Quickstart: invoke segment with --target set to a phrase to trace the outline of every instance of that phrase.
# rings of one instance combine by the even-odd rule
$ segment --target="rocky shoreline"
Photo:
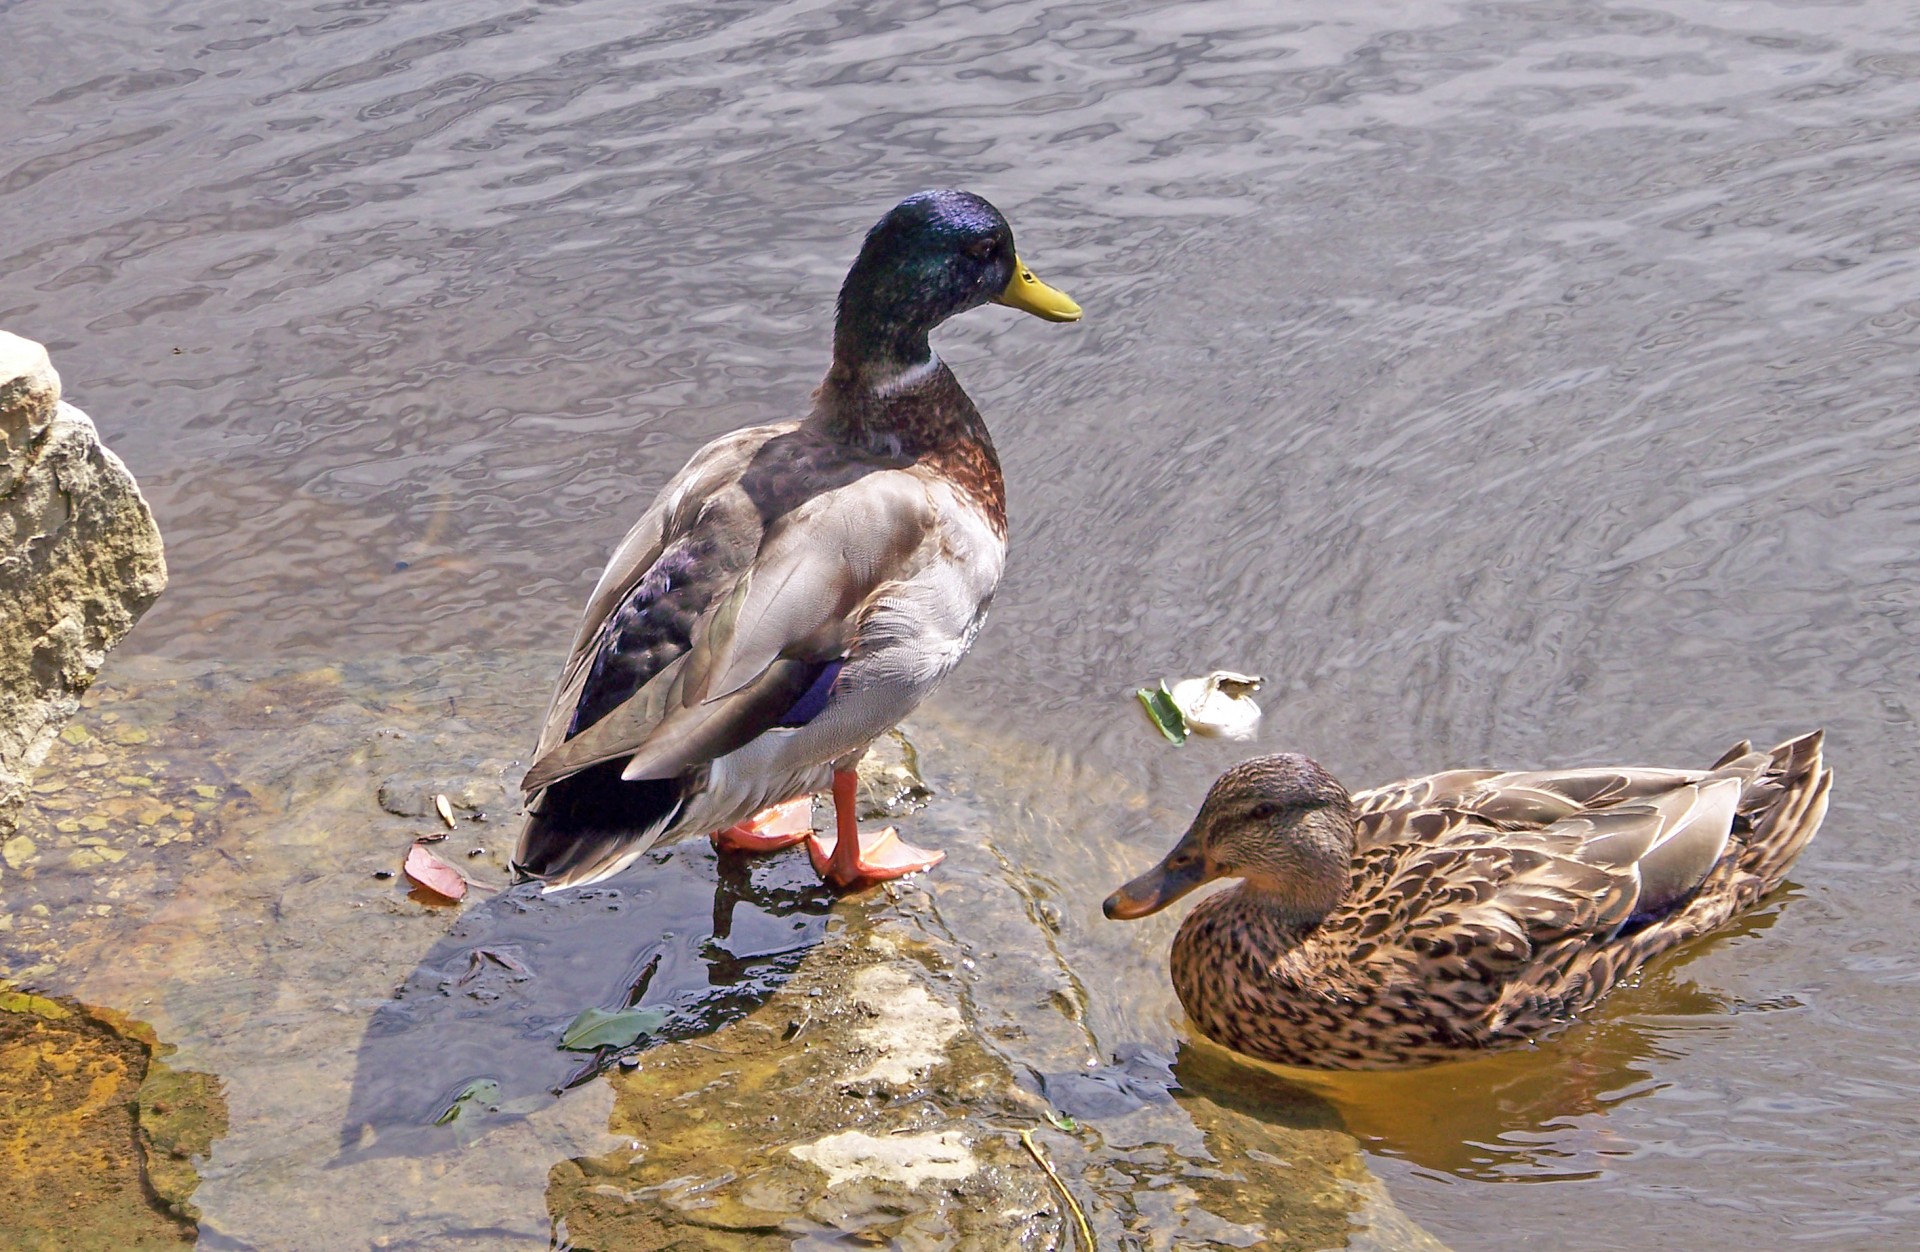
[[[111,650],[162,592],[168,580],[161,536],[139,487],[119,458],[103,446],[91,418],[61,399],[61,383],[43,345],[0,330],[0,849],[13,837],[17,816],[30,780]],[[18,856],[0,856],[0,877]]]

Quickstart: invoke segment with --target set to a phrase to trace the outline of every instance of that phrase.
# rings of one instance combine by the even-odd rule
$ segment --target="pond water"
[[[1026,260],[1088,310],[1072,328],[987,310],[950,323],[936,341],[993,426],[1008,478],[1013,554],[990,623],[925,717],[952,778],[926,816],[956,855],[919,892],[992,887],[1047,918],[1058,969],[1027,987],[1043,1007],[1071,970],[1074,1028],[1099,1058],[1144,1048],[1246,1124],[1284,1124],[1324,1100],[1402,1212],[1458,1247],[1896,1246],[1920,1241],[1920,1062],[1912,1043],[1919,857],[1910,849],[1920,525],[1920,19],[1891,3],[1082,3],[314,4],[0,4],[0,327],[47,342],[68,391],[139,477],[167,538],[172,586],[112,661],[82,725],[111,749],[49,763],[210,789],[168,803],[249,833],[202,860],[156,858],[101,904],[78,869],[0,879],[0,971],[135,1014],[226,1086],[232,1121],[199,1194],[212,1246],[277,1245],[263,1208],[325,1205],[358,1037],[452,921],[404,898],[353,911],[384,843],[362,817],[381,778],[481,779],[504,842],[500,786],[530,742],[576,613],[612,542],[694,447],[730,427],[797,415],[824,367],[832,297],[861,231],[901,194],[936,184],[978,189],[1009,214]],[[1189,1035],[1164,978],[1172,918],[1124,927],[1099,918],[1103,894],[1163,850],[1217,772],[1247,748],[1162,745],[1128,702],[1136,684],[1223,666],[1269,675],[1261,749],[1305,749],[1355,786],[1448,765],[1709,762],[1731,741],[1827,727],[1837,799],[1790,892],[1614,997],[1597,1018],[1532,1051],[1411,1075],[1312,1081],[1238,1067]],[[610,1125],[599,1079],[498,1141],[488,1196],[532,1190]],[[955,960],[990,965],[1002,913],[954,899],[944,915]],[[335,1206],[340,1246],[424,1235]],[[473,1240],[540,1237],[524,1216],[474,1218]],[[1027,1013],[1011,972],[981,1013]],[[840,919],[911,909],[912,894],[837,909]]]

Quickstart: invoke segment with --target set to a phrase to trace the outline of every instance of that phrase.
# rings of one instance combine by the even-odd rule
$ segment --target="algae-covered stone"
[[[8,1249],[22,1252],[158,1248],[194,1243],[196,1215],[189,1200],[199,1181],[194,1164],[225,1131],[227,1112],[215,1078],[205,1074],[174,1071],[152,1058],[160,1046],[146,1027],[109,1013],[0,986],[0,1148],[0,1229]]]
[[[677,1041],[643,1054],[639,1068],[612,1077],[617,1097],[610,1130],[637,1150],[563,1162],[549,1173],[549,1209],[578,1250],[653,1247],[787,1248],[801,1234],[897,1248],[1062,1248],[1062,1212],[1046,1177],[1018,1145],[1009,1121],[1030,1116],[1015,1103],[1011,1075],[961,1025],[952,997],[931,988],[927,969],[894,942],[853,942],[816,952],[801,975],[764,1010],[714,1036],[724,1051],[703,1040]],[[935,1101],[912,1098],[932,1083],[945,1093]]]
[[[139,1129],[149,1184],[157,1197],[175,1214],[186,1221],[197,1221],[200,1213],[190,1200],[200,1181],[195,1161],[206,1156],[227,1127],[227,1107],[217,1078],[206,1073],[174,1070],[163,1062],[153,1061],[138,1093]]]
[[[42,346],[0,330],[0,621],[6,624],[0,632],[0,836],[10,832],[28,781],[111,649],[159,595],[167,580],[161,540],[147,505],[123,464],[101,445],[91,419],[60,400],[60,382]]]

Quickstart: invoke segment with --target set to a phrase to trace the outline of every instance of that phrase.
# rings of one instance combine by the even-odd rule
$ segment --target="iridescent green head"
[[[870,230],[840,292],[835,341],[835,362],[855,369],[872,363],[907,367],[929,359],[928,332],[951,316],[993,301],[1054,321],[1077,321],[1082,310],[1070,298],[1036,279],[1017,258],[1011,227],[997,209],[981,197],[959,190],[934,190],[912,195],[895,206]]]

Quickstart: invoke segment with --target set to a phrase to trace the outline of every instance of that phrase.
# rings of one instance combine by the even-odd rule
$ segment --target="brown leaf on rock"
[[[469,882],[459,869],[434,854],[423,841],[415,841],[411,846],[405,860],[403,868],[408,879],[421,887],[455,901],[462,899],[468,890]]]

